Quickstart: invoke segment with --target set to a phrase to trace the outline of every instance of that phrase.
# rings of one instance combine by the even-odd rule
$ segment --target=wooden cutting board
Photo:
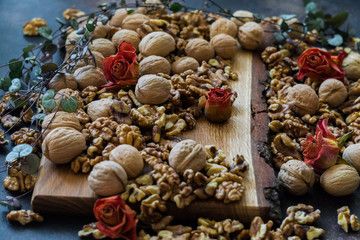
[[[275,190],[276,183],[273,169],[265,161],[263,156],[267,155],[267,147],[268,119],[266,111],[266,104],[262,94],[266,77],[266,70],[257,53],[248,52],[239,49],[233,60],[233,70],[237,72],[239,77],[238,81],[230,81],[231,86],[237,91],[238,95],[237,99],[234,103],[232,117],[224,124],[213,124],[201,118],[198,122],[195,129],[182,133],[181,138],[191,138],[204,145],[213,144],[217,146],[227,154],[228,158],[232,159],[237,154],[242,154],[249,163],[250,167],[244,180],[245,192],[241,201],[229,204],[225,204],[217,200],[205,201],[197,200],[185,209],[178,209],[173,206],[169,206],[169,212],[180,218],[196,218],[200,216],[218,219],[232,218],[239,219],[245,223],[250,222],[254,216],[261,216],[267,218],[280,217],[277,194]],[[92,215],[92,209],[96,196],[89,187],[87,180],[87,174],[74,174],[68,165],[59,166],[52,163],[44,157],[41,162],[36,185],[32,197],[32,207],[35,212],[44,213],[75,214]],[[265,198],[269,197],[269,201]]]

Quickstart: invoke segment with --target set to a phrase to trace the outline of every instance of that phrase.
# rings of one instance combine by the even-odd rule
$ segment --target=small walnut
[[[175,50],[175,41],[173,37],[169,34],[164,32],[153,32],[148,34],[140,41],[139,48],[140,52],[145,56],[155,55],[164,57],[168,55],[171,52]]]
[[[261,217],[256,216],[252,221],[250,227],[249,234],[252,240],[253,239],[265,239],[266,236],[271,229],[273,225],[273,221],[269,221],[266,223],[265,224],[261,218]]]
[[[25,225],[33,221],[40,222],[44,221],[43,220],[43,217],[36,213],[30,210],[22,210],[14,211],[14,210],[12,211],[6,215],[6,219],[9,221],[18,221],[20,224]]]
[[[10,115],[11,114],[8,114],[2,117],[1,118],[1,123],[2,123],[4,128],[11,128],[15,126],[18,126],[19,125],[21,121],[18,117]]]
[[[43,26],[47,26],[47,24],[45,20],[41,18],[33,18],[30,22],[26,22],[23,26],[23,34],[26,35],[31,36],[35,36],[39,34],[39,33],[38,29]]]
[[[114,44],[109,40],[104,38],[96,38],[98,39],[94,39],[89,45],[89,49],[92,51],[96,51],[100,53],[105,57],[108,57],[115,54],[116,53],[116,49]]]
[[[166,59],[162,57],[154,55],[146,57],[142,60],[141,61],[139,65],[140,69],[140,73],[141,75],[152,74],[162,73],[167,74],[169,75],[170,73],[171,66],[169,61]]]
[[[351,79],[356,80],[360,78],[360,54],[355,51],[351,51],[344,60],[343,63],[343,68],[345,72],[347,77]]]
[[[78,232],[78,236],[81,237],[87,237],[91,236],[95,239],[101,239],[106,238],[106,235],[98,230],[96,221],[95,222],[83,226],[83,229]]]
[[[214,49],[209,42],[203,39],[199,38],[193,38],[195,39],[190,39],[185,49],[187,56],[195,58],[198,62],[207,61],[212,58],[214,57],[215,53]]]
[[[174,148],[171,151],[169,157],[169,162],[170,166],[174,168],[178,173],[183,174],[186,169],[191,169],[195,172],[200,171],[205,166],[206,162],[206,153],[204,149],[201,144],[197,144],[194,140],[188,139],[189,140],[184,140],[176,144]]]
[[[127,10],[123,8],[119,8],[121,9],[117,9],[114,14],[111,18],[109,22],[109,25],[116,27],[121,27],[123,21],[128,15]]]
[[[0,131],[0,146],[4,146],[9,144],[9,142],[10,141],[6,140],[6,136],[4,132],[5,131]]]
[[[195,71],[198,69],[199,65],[198,61],[194,58],[190,57],[181,57],[172,63],[171,68],[172,73],[175,74],[180,74],[188,70],[192,70]]]
[[[82,90],[89,86],[93,86],[100,87],[105,84],[107,83],[106,79],[101,69],[99,68],[95,68],[95,67],[91,65],[87,65],[78,69],[74,72],[74,76],[78,84],[80,90]]]
[[[343,153],[342,158],[350,164],[359,172],[360,172],[360,144],[352,144],[345,149]]]
[[[150,19],[149,17],[143,14],[138,13],[135,13],[128,15],[124,18],[122,22],[122,26],[120,26],[124,29],[127,29],[135,31],[138,29],[136,28],[140,28],[142,24],[146,21]]]
[[[70,8],[66,9],[63,13],[63,15],[64,19],[69,20],[73,18],[78,18],[84,16],[85,14],[84,12],[74,8]]]
[[[261,48],[263,44],[264,40],[264,31],[260,24],[253,22],[247,22],[239,28],[238,37],[241,47],[242,47],[248,50],[255,50]]]
[[[294,102],[293,107],[293,111],[297,114],[301,116],[308,114],[312,115],[315,114],[318,110],[319,102],[318,97],[316,93],[310,86],[303,84],[296,84],[295,86],[291,87],[288,91],[287,99],[290,101]]]
[[[97,194],[101,196],[110,196],[118,194],[124,191],[127,184],[127,176],[126,172],[122,166],[115,162],[111,161],[104,161],[95,165],[88,178],[89,185],[92,190]]]
[[[347,91],[345,85],[340,81],[336,79],[328,79],[324,81],[320,84],[319,91],[319,100],[328,104],[332,107],[337,107],[339,106],[346,100],[347,96]]]
[[[132,146],[138,149],[139,151],[142,147],[143,148],[144,143],[143,142],[143,138],[141,134],[140,129],[136,126],[132,125],[130,126],[127,124],[119,124],[119,125],[116,130],[116,134],[119,140],[120,144],[127,144]]]
[[[80,131],[82,130],[82,126],[81,126],[79,121],[75,116],[73,113],[68,113],[63,111],[59,111],[47,115],[44,119],[42,123],[42,130],[45,131],[43,134],[44,137],[52,130],[59,127],[68,127],[73,128],[76,130]]]
[[[219,34],[217,35],[211,39],[210,43],[213,47],[217,55],[221,57],[226,59],[228,58],[232,58],[235,54],[236,53],[238,48],[236,39],[228,35],[224,34]]]
[[[113,100],[106,98],[98,100],[94,101],[93,101],[89,103],[87,109],[87,113],[93,121],[101,117],[109,117],[110,115],[110,106],[112,105],[113,101]]]
[[[110,156],[109,157],[110,161],[113,161],[119,164],[123,167],[127,174],[128,178],[133,178],[139,175],[142,171],[144,165],[143,160],[141,156],[139,151],[134,147],[130,145],[124,144],[118,146],[110,152]]]
[[[339,164],[333,166],[328,169],[322,174],[320,179],[320,183],[326,192],[334,196],[343,196],[348,195],[354,192],[358,188],[360,181],[359,175],[356,170],[352,167],[348,165],[343,164]]]
[[[95,28],[94,32],[94,36],[93,39],[102,38],[107,38],[108,34],[111,30],[112,28],[109,24],[103,25],[101,21],[98,21]]]
[[[13,141],[15,145],[24,144],[34,145],[33,153],[37,152],[39,146],[40,148],[41,146],[41,139],[37,139],[40,135],[39,131],[37,131],[33,129],[24,127],[17,131],[12,134],[11,134],[10,138],[12,142]]]
[[[123,41],[131,43],[135,49],[138,49],[140,41],[140,39],[137,33],[134,31],[126,29],[121,29],[114,34],[112,38],[112,43],[115,45],[116,49],[119,45],[119,44],[123,42]]]
[[[81,38],[81,35],[77,34],[77,31],[74,31],[72,32],[67,36],[65,44],[66,52],[68,54],[69,54],[75,49],[76,45],[75,43],[72,43],[73,41],[76,42]]]
[[[170,93],[171,87],[170,81],[165,78],[153,74],[149,74],[143,76],[139,78],[137,84],[136,83],[135,93],[136,97],[141,103],[146,104],[160,104],[166,101],[170,97]]]
[[[286,188],[290,192],[295,195],[302,195],[309,191],[310,188],[314,185],[315,181],[315,173],[312,167],[308,166],[305,162],[298,160],[290,160],[281,166],[278,177],[279,184]]]
[[[211,39],[217,35],[220,34],[225,34],[230,36],[234,38],[236,37],[238,30],[237,32],[237,27],[235,23],[225,18],[220,18],[215,21],[215,22],[211,24],[210,29],[210,37]]]
[[[75,78],[72,74],[66,73],[57,73],[50,81],[48,85],[50,89],[52,89],[56,92],[57,92],[62,89],[67,88],[74,89],[72,90],[77,90],[77,83]]]

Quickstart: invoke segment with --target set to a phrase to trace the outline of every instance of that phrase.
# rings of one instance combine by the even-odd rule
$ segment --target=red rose
[[[136,50],[131,43],[123,42],[118,46],[118,50],[117,54],[103,59],[103,65],[104,73],[109,83],[103,86],[108,89],[112,89],[121,88],[127,85],[135,85],[137,81],[137,78],[139,74],[139,65],[136,59],[137,56],[135,52]]]
[[[213,122],[223,122],[229,119],[231,115],[232,109],[231,97],[234,93],[230,93],[226,90],[224,90],[220,88],[212,88],[214,89],[210,89],[210,91],[207,95],[208,98],[206,102],[205,109],[205,117],[209,120]]]
[[[342,67],[343,60],[347,55],[347,53],[343,51],[337,56],[333,56],[328,52],[315,48],[309,48],[300,55],[298,59],[298,63],[300,70],[298,76],[298,80],[306,76],[311,78],[317,80],[323,81],[329,78],[334,78],[343,81],[346,74]]]
[[[137,238],[136,230],[137,220],[135,217],[136,213],[127,205],[125,203],[121,197],[118,195],[116,196],[110,197],[97,200],[95,204],[93,209],[95,217],[98,221],[97,226],[98,230],[102,232],[107,236],[111,238],[120,238],[128,240],[136,240]]]
[[[318,123],[318,127],[316,131],[315,136],[309,135],[307,136],[306,141],[303,146],[304,148],[303,154],[305,157],[305,162],[309,165],[313,167],[317,172],[321,172],[326,169],[332,166],[336,163],[339,153],[339,148],[335,137],[330,131],[327,127],[328,119],[321,119]]]

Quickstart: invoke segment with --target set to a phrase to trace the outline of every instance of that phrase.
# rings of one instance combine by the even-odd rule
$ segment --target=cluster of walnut
[[[314,222],[320,218],[320,210],[315,210],[311,205],[298,204],[298,205],[289,207],[287,210],[287,217],[284,219],[279,228],[273,229],[273,221],[264,222],[261,217],[255,217],[252,221],[249,229],[245,229],[245,226],[237,220],[228,219],[221,221],[216,221],[208,219],[199,218],[197,227],[195,230],[190,227],[181,225],[170,225],[173,218],[172,216],[167,216],[163,218],[158,222],[152,225],[152,229],[157,232],[157,236],[151,236],[141,229],[138,235],[138,239],[142,240],[179,239],[197,240],[204,239],[223,239],[221,240],[234,239],[279,240],[287,240],[285,239],[298,240],[305,239],[309,240],[318,239],[325,233],[323,229],[312,226]]]
[[[16,221],[23,225],[25,225],[33,221],[40,222],[41,222],[43,221],[43,217],[36,213],[30,210],[20,210],[16,211],[14,210],[12,211],[6,215],[6,219],[9,221]]]
[[[338,223],[345,232],[348,233],[349,228],[349,224],[350,226],[352,231],[356,231],[356,232],[360,230],[360,223],[358,218],[355,214],[351,214],[350,216],[350,210],[348,206],[343,206],[337,210],[338,216]]]
[[[9,190],[11,191],[18,192],[16,191],[25,192],[31,190],[35,187],[36,178],[34,174],[26,174],[21,171],[21,163],[22,159],[20,158],[10,163],[6,163],[8,164],[8,176],[5,177],[4,182],[4,187]]]

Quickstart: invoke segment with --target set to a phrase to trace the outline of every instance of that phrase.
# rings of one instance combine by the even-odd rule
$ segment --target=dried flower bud
[[[220,88],[213,88],[215,89],[211,89],[209,93],[207,94],[208,98],[206,102],[205,109],[205,116],[209,121],[216,122],[223,122],[229,119],[231,115],[232,108],[231,99],[230,99],[233,94],[227,91]]]

